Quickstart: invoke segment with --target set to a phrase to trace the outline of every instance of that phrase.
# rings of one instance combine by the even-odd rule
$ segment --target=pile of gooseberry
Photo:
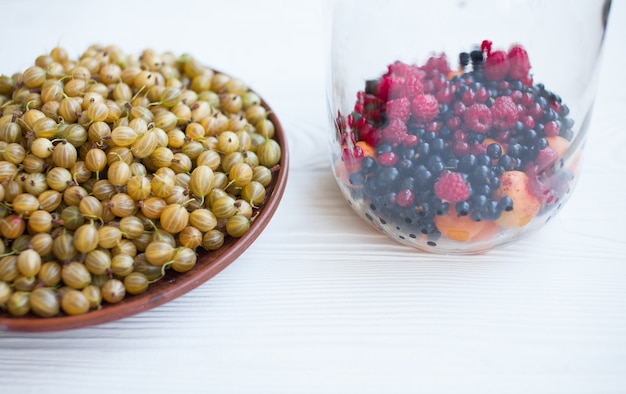
[[[0,307],[0,315],[46,317],[82,314],[145,292],[151,284],[165,277],[169,271],[188,272],[196,265],[201,248],[210,253],[222,247],[226,237],[240,238],[248,231],[266,197],[281,160],[281,148],[274,138],[276,128],[262,99],[241,80],[206,67],[192,56],[146,50],[137,55],[123,53],[118,47],[93,45],[74,60],[62,46],[36,58],[33,66],[9,76],[0,76]]]

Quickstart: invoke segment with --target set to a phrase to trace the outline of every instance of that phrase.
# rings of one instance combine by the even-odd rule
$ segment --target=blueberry
[[[546,148],[549,144],[547,140],[547,139],[542,137],[542,138],[537,139],[536,144],[535,142],[535,147],[539,150]]]
[[[459,61],[460,65],[465,66],[467,66],[469,63],[471,58],[469,53],[465,52],[461,52],[459,55]]]
[[[497,190],[501,185],[501,181],[500,177],[496,176],[494,176],[489,180],[489,184],[492,190]]]
[[[502,149],[501,145],[496,143],[492,143],[487,146],[487,154],[490,158],[494,160],[498,160],[501,157],[502,153]]]
[[[450,203],[437,200],[439,201],[434,204],[435,214],[438,215],[445,215],[448,213],[449,209],[449,204]]]
[[[485,134],[472,132],[469,136],[470,141],[475,141],[479,143],[482,143],[486,137]]]
[[[476,165],[477,160],[475,155],[471,154],[466,154],[468,155],[463,156],[459,159],[458,168],[462,171],[468,173],[473,169]]]
[[[362,172],[355,172],[351,174],[350,173],[349,180],[350,184],[357,186],[363,185],[365,181],[365,177]]]
[[[566,129],[562,128],[559,134],[561,136],[570,141],[572,140],[574,136],[574,132],[569,128]]]
[[[572,118],[564,117],[562,121],[562,125],[561,129],[565,128],[566,129],[571,129],[574,125],[574,121]]]
[[[434,174],[438,174],[445,169],[445,165],[442,160],[440,156],[436,155],[433,155],[428,158],[427,168]]]
[[[430,144],[427,142],[421,142],[417,147],[417,149],[416,153],[421,156],[427,156],[430,152]]]
[[[486,184],[491,174],[491,171],[489,167],[485,165],[477,165],[472,171],[470,178],[470,182],[478,184]]]
[[[478,165],[482,165],[487,166],[491,165],[492,159],[486,154],[480,154],[476,156],[476,164]]]
[[[492,187],[486,183],[484,184],[474,185],[472,189],[473,189],[473,192],[479,195],[487,196],[492,194]]]
[[[439,131],[439,137],[443,138],[444,140],[448,139],[452,136],[452,132],[448,127],[444,126]],[[453,116],[455,114],[451,111],[452,113]]]
[[[546,107],[548,104],[548,102],[545,97],[539,96],[535,101],[539,104],[541,108],[546,108]]]
[[[434,138],[430,144],[432,152],[437,153],[443,152],[445,149],[445,141],[441,138]]]
[[[524,134],[525,139],[530,142],[534,141],[537,137],[537,133],[536,130],[532,129],[528,129],[530,130],[526,130]]]
[[[375,167],[377,163],[376,163],[375,159],[369,156],[366,156],[361,160],[360,165],[361,171],[365,174],[367,174],[374,170]]]
[[[397,179],[399,175],[399,172],[397,168],[391,166],[389,167],[381,167],[378,171],[376,178],[377,184],[382,187],[388,186],[394,183]]]
[[[381,196],[381,202],[383,207],[389,209],[393,208],[396,204],[396,200],[397,196],[395,192],[389,192]]]
[[[524,87],[521,81],[519,80],[512,80],[509,85],[511,89],[516,90],[522,90]]]
[[[497,202],[492,200],[487,203],[484,210],[485,215],[485,219],[493,221],[498,219],[499,218],[501,214],[501,210],[500,210]]]
[[[364,189],[367,194],[371,196],[373,196],[377,194],[381,189],[381,188],[378,183],[373,176],[369,178],[366,178],[365,184],[364,185]]]
[[[513,170],[515,164],[515,160],[508,154],[501,156],[498,162],[498,166],[503,168],[505,172],[506,171]],[[510,152],[510,147],[508,152],[509,154]]]
[[[399,185],[400,190],[401,189],[405,189],[412,190],[415,186],[415,178],[414,178],[411,176],[407,176],[402,179]]]
[[[481,210],[476,210],[476,209],[472,211],[471,216],[472,220],[476,222],[479,222],[483,220],[483,216],[484,216]]]
[[[382,154],[387,153],[393,151],[393,147],[391,144],[385,143],[380,143],[376,148],[376,155],[377,157],[381,155]]]
[[[432,175],[430,171],[425,167],[427,166],[421,165],[421,164],[416,167],[415,172],[415,178],[419,184],[423,185],[431,181],[432,179]]]
[[[470,205],[468,201],[460,201],[455,204],[455,209],[459,216],[465,216],[469,214],[470,210]]]
[[[484,52],[477,50],[473,50],[475,51],[470,52],[470,58],[472,61],[472,65],[475,65],[482,64],[483,60],[484,60],[483,53]]]
[[[421,138],[422,138],[422,141],[426,142],[430,142],[434,140],[436,137],[436,133],[432,131],[426,131]]]
[[[405,172],[411,172],[413,165],[413,161],[409,159],[403,158],[405,159],[400,159],[396,164],[396,166],[400,171]]]
[[[399,157],[402,159],[413,159],[416,153],[414,148],[410,147],[405,147],[399,150]]]
[[[545,122],[547,122],[555,120],[558,118],[558,115],[554,109],[550,108],[548,108],[547,111],[544,112],[544,115],[542,119]]]
[[[447,168],[453,171],[457,169],[458,167],[459,161],[460,160],[455,157],[454,157],[447,159],[445,163],[446,168]]]
[[[504,196],[498,202],[498,206],[501,211],[505,211],[507,212],[512,210],[513,208],[513,201],[510,197]]]
[[[507,155],[508,155],[513,158],[518,158],[521,156],[522,152],[522,148],[521,144],[515,143],[510,143],[508,148],[507,151]]]

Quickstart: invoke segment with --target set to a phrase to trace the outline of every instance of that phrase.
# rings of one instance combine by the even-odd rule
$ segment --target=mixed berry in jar
[[[541,227],[559,211],[570,196],[579,177],[581,159],[596,87],[596,74],[608,9],[599,1],[589,1],[575,13],[595,11],[596,23],[585,27],[590,33],[582,43],[594,56],[559,56],[563,47],[577,47],[566,32],[574,27],[572,21],[561,20],[549,25],[539,20],[523,24],[517,19],[536,10],[524,1],[507,5],[488,1],[476,2],[485,6],[492,5],[495,12],[488,14],[496,20],[486,25],[479,22],[484,17],[473,2],[462,3],[442,2],[440,11],[449,6],[451,23],[436,25],[427,16],[440,6],[392,2],[365,8],[356,4],[340,3],[334,8],[329,93],[329,105],[332,122],[331,157],[333,171],[341,191],[354,210],[370,224],[399,242],[418,249],[438,253],[476,253],[510,242]],[[346,17],[351,11],[362,17],[357,20],[372,29],[366,31]],[[454,26],[455,19],[471,21],[472,12],[479,12],[475,24]],[[413,24],[403,24],[402,20],[411,14],[418,16]],[[482,33],[491,34],[475,41],[461,42]],[[547,5],[545,17],[554,11]],[[563,29],[554,34],[555,26]]]

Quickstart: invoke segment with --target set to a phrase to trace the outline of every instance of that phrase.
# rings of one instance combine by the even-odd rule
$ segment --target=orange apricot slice
[[[442,235],[452,240],[463,242],[467,241],[480,232],[484,226],[484,221],[479,222],[472,220],[469,215],[462,216],[458,215],[453,206],[451,207],[446,215],[439,215],[435,216],[434,221],[437,228],[438,228]]]
[[[502,176],[501,185],[496,194],[499,197],[508,196],[513,202],[513,210],[502,212],[501,216],[496,220],[497,224],[503,227],[510,228],[516,228],[525,226],[538,214],[542,204],[540,199],[531,192],[528,186],[529,178],[527,174],[521,171],[507,171]]]

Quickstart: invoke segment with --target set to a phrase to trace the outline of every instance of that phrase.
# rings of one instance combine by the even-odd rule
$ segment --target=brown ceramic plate
[[[226,237],[224,245],[216,251],[207,252],[202,248],[198,248],[198,260],[196,266],[191,270],[185,273],[178,273],[172,270],[168,271],[165,277],[151,285],[146,292],[135,296],[127,295],[123,301],[117,304],[103,304],[102,309],[90,311],[86,314],[77,316],[69,316],[61,315],[57,317],[45,318],[28,315],[24,317],[15,317],[7,316],[6,312],[0,311],[0,330],[28,332],[37,332],[56,331],[81,328],[109,322],[134,315],[166,303],[192,290],[215,276],[243,253],[255,240],[259,236],[271,219],[277,209],[286,185],[288,170],[288,152],[284,132],[278,118],[264,100],[262,103],[269,112],[269,118],[275,125],[275,139],[281,147],[282,155],[278,169],[274,174],[273,182],[268,186],[266,200],[259,208],[259,213],[246,234],[240,238]]]

